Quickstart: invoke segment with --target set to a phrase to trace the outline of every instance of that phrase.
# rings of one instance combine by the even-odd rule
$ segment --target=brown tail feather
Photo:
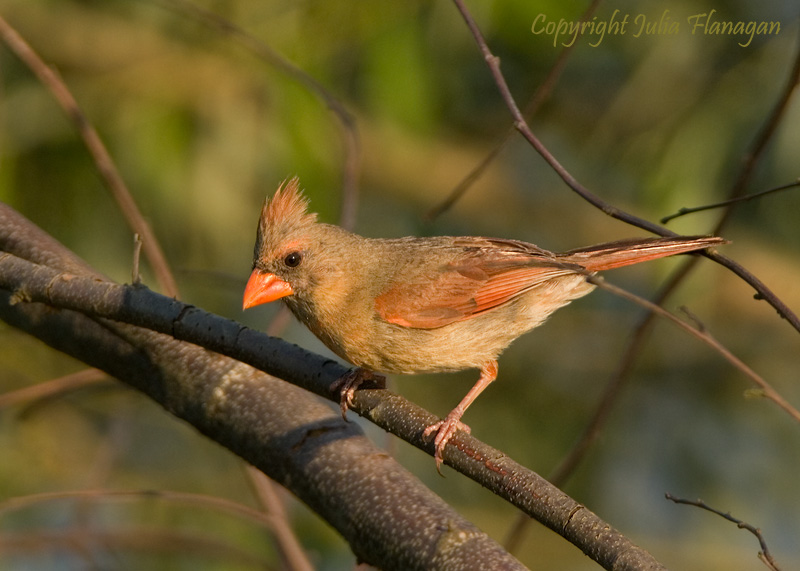
[[[591,272],[606,270],[647,261],[659,258],[703,249],[714,246],[729,243],[725,239],[717,237],[701,236],[636,239],[622,240],[575,250],[558,255],[560,260],[581,265]]]

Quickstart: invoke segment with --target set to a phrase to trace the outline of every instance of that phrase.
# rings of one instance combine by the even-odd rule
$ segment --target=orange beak
[[[294,293],[289,283],[279,278],[274,274],[255,269],[252,273],[248,281],[244,291],[243,302],[243,309],[247,309],[262,304],[271,302]]]

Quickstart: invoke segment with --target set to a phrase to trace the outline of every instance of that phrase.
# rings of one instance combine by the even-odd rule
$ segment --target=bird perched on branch
[[[725,240],[715,237],[678,237],[623,240],[555,254],[523,241],[478,237],[442,237],[371,239],[354,234],[334,225],[319,223],[300,191],[297,177],[281,185],[271,200],[265,201],[258,226],[253,268],[242,299],[244,309],[279,299],[331,350],[357,367],[337,383],[344,415],[358,385],[373,371],[404,374],[450,372],[471,368],[480,369],[480,378],[458,405],[442,420],[426,428],[423,437],[434,436],[435,460],[439,469],[446,444],[459,429],[470,431],[460,420],[466,409],[497,376],[499,355],[517,337],[541,324],[552,312],[595,288],[585,279],[596,272],[723,244]]]

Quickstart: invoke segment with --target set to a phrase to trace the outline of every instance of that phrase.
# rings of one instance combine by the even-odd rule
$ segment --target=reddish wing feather
[[[497,307],[549,280],[581,270],[592,272],[618,267],[725,243],[723,239],[711,237],[676,237],[625,240],[603,244],[555,255],[531,244],[512,240],[466,238],[454,241],[454,245],[464,248],[461,258],[452,262],[438,274],[397,284],[383,292],[376,300],[375,307],[380,317],[392,323],[413,328],[435,328],[466,319]]]
[[[571,270],[560,267],[527,267],[509,270],[494,276],[479,288],[474,297],[477,304],[475,313],[486,311],[498,306],[531,289],[550,279],[570,273]]]
[[[463,319],[475,304],[473,296],[482,282],[464,276],[455,271],[445,271],[435,277],[423,281],[398,283],[383,292],[375,301],[376,312],[385,320],[401,326],[417,328],[436,328]]]
[[[488,250],[477,256],[470,256],[449,265],[434,277],[393,285],[376,298],[375,307],[379,315],[388,322],[407,327],[428,329],[435,328],[466,319],[497,307],[526,292],[547,280],[573,272],[570,268],[545,256],[504,252]]]

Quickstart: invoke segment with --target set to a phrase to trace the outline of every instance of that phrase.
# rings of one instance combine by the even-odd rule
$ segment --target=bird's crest
[[[254,251],[254,265],[260,258],[273,256],[281,253],[286,246],[286,241],[302,235],[316,220],[316,214],[307,212],[308,202],[299,189],[299,180],[296,176],[282,183],[272,198],[265,200],[258,225],[257,238]]]
[[[287,181],[283,181],[272,198],[266,201],[262,209],[261,222],[262,228],[290,227],[302,226],[314,223],[316,219],[316,213],[307,213],[308,201],[303,195],[299,186],[299,179],[295,176]]]

